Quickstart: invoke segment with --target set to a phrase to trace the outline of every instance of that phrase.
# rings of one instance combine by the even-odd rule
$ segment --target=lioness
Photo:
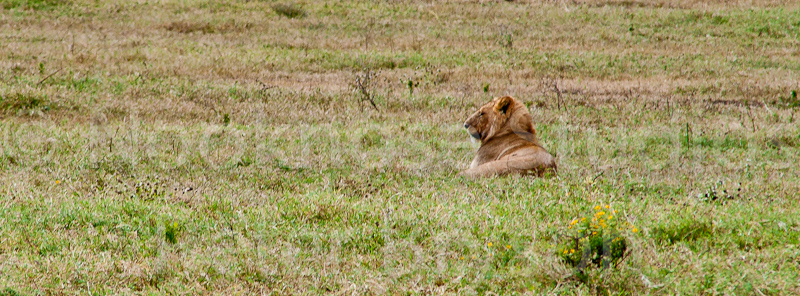
[[[532,123],[532,117],[522,102],[509,96],[495,98],[483,106],[470,117],[466,121],[464,126],[473,138],[481,140],[481,145],[468,170],[459,174],[470,177],[478,177],[513,174],[527,174],[532,173],[538,176],[542,176],[546,173],[556,173],[557,167],[554,158],[537,142],[536,133]]]

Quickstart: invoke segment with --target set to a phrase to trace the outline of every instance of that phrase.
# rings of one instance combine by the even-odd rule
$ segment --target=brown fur
[[[465,126],[470,134],[481,141],[481,145],[469,169],[460,174],[470,177],[480,177],[513,174],[533,174],[541,176],[547,173],[556,173],[557,167],[554,158],[539,143],[536,137],[536,132],[533,127],[532,118],[525,105],[517,99],[508,96],[496,98],[483,106],[465,121]]]

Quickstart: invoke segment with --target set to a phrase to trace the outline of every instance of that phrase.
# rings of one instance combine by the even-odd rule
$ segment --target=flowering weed
[[[586,269],[597,267],[608,268],[611,264],[616,265],[624,259],[628,246],[628,241],[623,235],[627,230],[631,233],[637,233],[638,229],[618,217],[617,211],[612,209],[610,205],[599,205],[594,207],[593,215],[573,219],[568,226],[568,234],[561,240],[556,254],[572,267],[576,268],[576,274],[580,279]]]

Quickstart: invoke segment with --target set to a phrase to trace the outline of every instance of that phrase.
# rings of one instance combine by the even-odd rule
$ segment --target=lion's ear
[[[496,104],[494,109],[498,112],[506,113],[514,100],[510,97],[506,96],[507,97],[502,97]]]

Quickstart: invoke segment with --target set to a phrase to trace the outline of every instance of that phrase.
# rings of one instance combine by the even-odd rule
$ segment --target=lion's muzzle
[[[464,127],[467,129],[469,134],[474,138],[480,140],[481,138],[481,136],[477,129],[470,125],[466,123],[465,123]]]

